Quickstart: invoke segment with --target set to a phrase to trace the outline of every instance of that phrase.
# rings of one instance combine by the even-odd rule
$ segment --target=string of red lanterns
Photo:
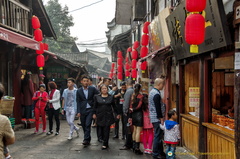
[[[205,9],[206,5],[206,0],[186,0],[186,7],[187,11],[191,12],[189,16],[187,16],[185,23],[185,39],[188,44],[190,44],[190,52],[193,53],[199,53],[198,46],[199,45],[204,42],[205,36],[205,18],[199,13],[201,12]]]
[[[138,41],[135,41],[133,44],[133,48],[131,53],[132,63],[131,64],[132,68],[131,72],[132,74],[131,75],[134,81],[137,77],[137,65],[138,53],[137,49],[139,46],[140,45]]]
[[[126,78],[129,78],[131,75],[131,69],[130,71],[131,67],[129,63],[130,63],[128,56],[126,56],[125,61],[125,74]],[[129,54],[130,53],[131,55],[132,49],[130,46],[127,50],[127,54]]]
[[[117,53],[118,58],[117,61],[118,66],[117,69],[118,73],[117,76],[120,81],[123,79],[123,75],[122,77],[123,71],[123,58],[122,53],[123,52],[119,51]]]
[[[112,63],[111,68],[109,75],[109,78],[112,79],[114,74],[114,71],[115,63]]]
[[[148,36],[149,31],[148,27],[150,23],[151,22],[145,22],[143,26],[143,36],[142,34],[141,42],[142,46],[140,52],[140,57],[143,58],[147,56],[148,52],[148,47],[147,47],[149,43],[149,34]],[[140,67],[142,71],[142,73],[145,73],[145,71],[147,68],[147,62],[145,59],[142,63],[141,61],[141,65]]]

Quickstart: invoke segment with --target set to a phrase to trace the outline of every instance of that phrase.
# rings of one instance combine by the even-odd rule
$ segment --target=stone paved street
[[[16,134],[16,141],[14,145],[9,146],[12,155],[14,159],[71,159],[75,159],[79,158],[80,159],[149,159],[153,158],[149,155],[141,155],[141,156],[133,154],[132,151],[120,150],[119,149],[124,143],[124,141],[120,139],[114,140],[112,138],[113,134],[111,133],[110,143],[109,146],[110,146],[109,150],[101,150],[101,144],[97,142],[96,134],[96,130],[94,127],[92,130],[92,141],[91,145],[85,148],[82,144],[83,134],[82,128],[80,131],[80,137],[76,137],[76,133],[75,132],[73,140],[69,141],[67,140],[69,128],[65,120],[61,120],[61,128],[59,136],[51,135],[47,136],[46,133],[33,134],[34,129],[21,129],[15,132]],[[188,155],[183,155],[176,158],[189,159],[195,158]],[[177,151],[180,152],[186,151],[182,148],[178,148]],[[75,124],[79,121],[75,120]]]

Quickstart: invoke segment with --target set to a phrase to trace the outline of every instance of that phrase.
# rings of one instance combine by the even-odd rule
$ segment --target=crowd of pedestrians
[[[66,115],[66,119],[69,126],[69,131],[68,140],[72,140],[75,131],[78,137],[80,128],[75,125],[74,122],[76,116],[80,118],[80,124],[83,130],[84,135],[82,143],[83,145],[87,146],[91,144],[91,127],[93,120],[97,127],[96,129],[97,133],[98,141],[102,143],[102,150],[109,149],[109,144],[110,126],[115,123],[114,139],[120,138],[119,131],[120,120],[122,125],[121,139],[125,140],[125,144],[119,150],[131,150],[137,155],[142,155],[143,153],[152,155],[154,159],[159,158],[175,158],[175,152],[179,139],[179,126],[176,121],[177,117],[176,111],[171,110],[166,113],[166,107],[162,100],[161,91],[164,87],[165,83],[165,78],[157,78],[154,82],[154,88],[150,91],[148,95],[142,93],[142,85],[137,83],[135,85],[132,80],[129,79],[120,83],[120,88],[118,89],[109,78],[102,78],[100,82],[96,86],[92,84],[92,79],[86,75],[81,78],[81,87],[76,89],[76,81],[72,78],[67,78],[67,88],[63,91],[62,96],[58,89],[56,83],[52,81],[47,84],[48,92],[47,94],[45,84],[39,84],[39,90],[34,93],[30,91],[28,92],[33,94],[32,100],[34,104],[35,125],[36,127],[34,133],[38,133],[39,129],[40,117],[42,117],[42,132],[46,132],[47,136],[54,133],[53,124],[53,116],[56,124],[55,136],[60,134],[60,126],[59,113],[62,108],[62,115]],[[6,146],[14,142],[14,134],[6,117],[0,115],[1,120],[6,123],[5,127],[1,126],[0,135],[2,139],[0,143],[0,150],[4,151],[6,155],[9,152]],[[47,112],[49,123],[49,131],[46,130],[46,112]],[[0,100],[3,95],[3,88],[0,83]],[[141,141],[143,144],[144,150],[139,149]],[[167,146],[165,153],[164,151],[163,141]],[[165,114],[167,114],[169,119],[165,121]],[[30,105],[31,101],[25,105]],[[27,78],[26,83],[29,82]]]

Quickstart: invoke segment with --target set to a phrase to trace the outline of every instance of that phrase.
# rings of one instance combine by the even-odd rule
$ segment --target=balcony
[[[15,0],[0,0],[0,15],[2,15],[0,18],[0,25],[7,27],[16,31],[19,32],[26,34],[30,34],[29,20],[30,10],[30,9],[22,4]]]

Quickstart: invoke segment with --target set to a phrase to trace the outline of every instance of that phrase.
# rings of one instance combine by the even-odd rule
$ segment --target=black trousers
[[[84,141],[90,142],[91,140],[91,125],[92,121],[93,111],[92,109],[88,109],[85,114],[82,115],[81,113],[80,119],[84,133]]]
[[[29,106],[24,106],[24,116],[27,120],[28,119],[32,118],[32,105],[27,105]]]
[[[125,131],[126,137],[125,145],[123,145],[129,148],[132,148],[132,135],[131,128],[128,123],[129,115],[125,116],[127,115],[123,115],[125,127]]]
[[[101,129],[100,131],[100,126],[97,126],[96,128],[98,141],[103,140],[103,135]]]
[[[60,122],[59,118],[60,108],[56,110],[54,108],[50,108],[48,111],[49,126],[49,131],[52,131],[53,129],[53,115],[55,117],[56,125],[56,132],[59,132],[60,128]]]
[[[99,131],[101,132],[103,140],[103,146],[107,146],[108,148],[109,144],[108,146],[110,131],[110,126],[99,126]]]
[[[122,113],[121,115],[122,129],[122,137],[125,138],[126,126],[125,127],[126,123],[124,122],[124,118]],[[116,120],[115,123],[115,135],[118,136],[119,136],[119,125],[120,119],[114,119]]]

